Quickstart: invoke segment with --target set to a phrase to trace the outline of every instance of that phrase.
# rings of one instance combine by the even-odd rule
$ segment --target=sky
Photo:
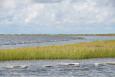
[[[115,33],[115,0],[0,0],[0,34],[96,34],[111,33]]]

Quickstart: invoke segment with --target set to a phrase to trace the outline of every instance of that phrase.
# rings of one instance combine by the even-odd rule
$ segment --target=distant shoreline
[[[23,36],[27,35],[32,36],[30,35],[41,36],[72,36],[70,35],[74,36],[72,35],[77,36],[115,36],[115,34],[0,34],[1,35],[25,35]]]

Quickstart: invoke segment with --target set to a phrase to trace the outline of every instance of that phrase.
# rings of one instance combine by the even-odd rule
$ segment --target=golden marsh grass
[[[73,44],[67,45],[57,46],[53,46],[37,47],[31,47],[23,48],[7,49],[1,49],[0,52],[0,59],[1,61],[6,60],[33,60],[48,59],[82,59],[97,58],[114,58],[115,56],[115,40],[110,40],[112,41],[100,41],[87,43]]]

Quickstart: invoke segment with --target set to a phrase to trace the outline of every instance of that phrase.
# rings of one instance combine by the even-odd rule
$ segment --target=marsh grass
[[[115,56],[115,41],[98,41],[96,42],[86,43],[74,44],[59,46],[53,46],[37,47],[23,48],[7,49],[0,50],[0,59],[1,61],[8,60],[34,60],[49,59],[82,59],[97,58],[114,58]]]

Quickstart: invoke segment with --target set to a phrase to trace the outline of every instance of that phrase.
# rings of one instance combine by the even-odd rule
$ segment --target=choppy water
[[[108,64],[98,65],[95,63],[100,63],[115,62],[115,59],[91,59],[87,60],[48,60],[32,61],[12,61],[0,62],[0,77],[115,77],[115,67],[114,63],[113,65]]]
[[[55,45],[70,44],[75,43],[86,42],[98,40],[110,40],[115,39],[115,36],[57,36],[53,35],[55,36],[51,35],[53,36],[43,35],[0,35],[0,48],[9,48],[20,47],[35,46],[40,46]]]

